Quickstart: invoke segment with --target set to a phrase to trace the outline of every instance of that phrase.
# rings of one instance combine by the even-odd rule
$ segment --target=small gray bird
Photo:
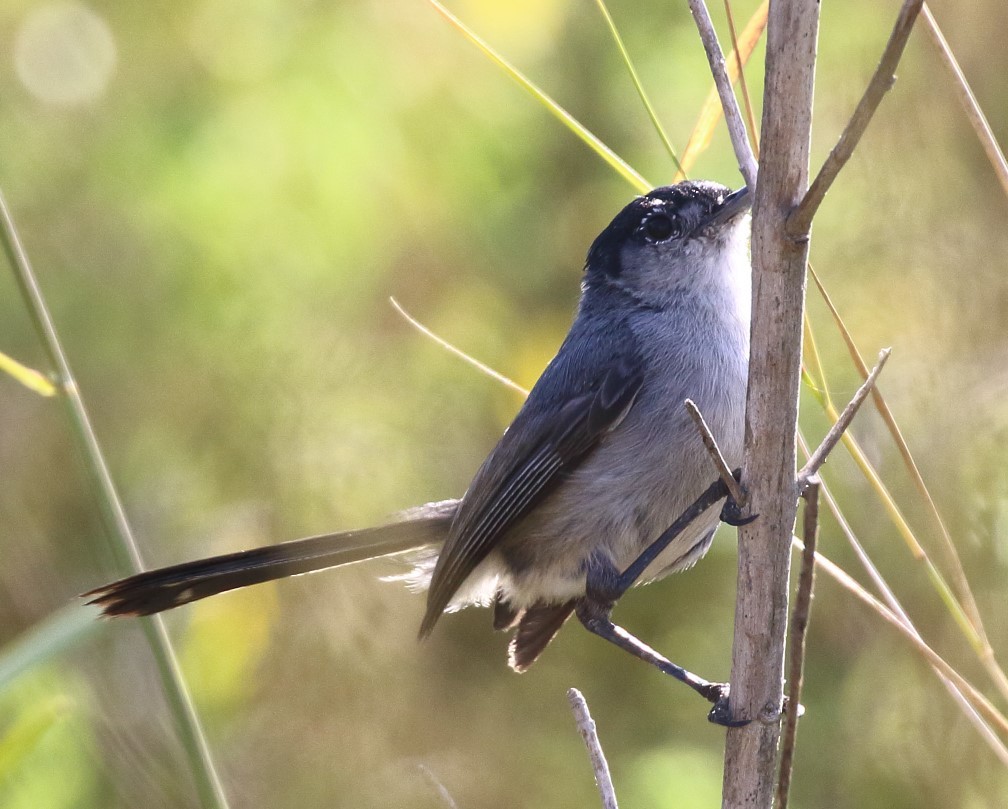
[[[401,578],[429,590],[419,635],[428,636],[443,613],[471,604],[493,605],[495,628],[515,630],[510,649],[510,666],[521,672],[535,660],[573,612],[591,630],[681,680],[715,703],[726,699],[726,689],[680,669],[612,623],[608,616],[617,598],[633,583],[651,581],[693,565],[709,549],[725,495],[698,431],[683,406],[688,397],[698,405],[732,468],[741,462],[747,377],[751,296],[747,214],[752,198],[747,188],[733,193],[717,183],[690,181],[656,189],[630,202],[595,240],[588,253],[578,311],[568,335],[506,432],[480,467],[462,499],[429,504],[404,512],[398,521],[380,527],[304,539],[142,573],[85,593],[109,615],[148,615],[238,587],[377,557],[413,552],[414,571]]]

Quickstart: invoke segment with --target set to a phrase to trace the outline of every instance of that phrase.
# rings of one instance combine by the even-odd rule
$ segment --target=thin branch
[[[687,411],[694,421],[699,431],[704,444],[721,479],[730,493],[732,498],[739,507],[745,507],[745,495],[726,462],[715,439],[700,410],[692,400],[686,399],[684,403]]]
[[[815,573],[815,552],[819,528],[819,502],[820,480],[813,475],[808,481],[803,497],[805,501],[803,524],[804,546],[791,630],[789,693],[785,709],[784,727],[782,733],[780,768],[775,806],[779,809],[786,809],[789,796],[798,719],[800,715],[800,701],[803,683],[803,672],[808,622],[809,622]]]
[[[575,688],[570,688],[567,693],[576,724],[588,751],[596,783],[602,802],[603,809],[618,809],[615,793],[608,765],[598,737],[595,723],[591,716],[586,702],[580,691]]]
[[[52,319],[2,193],[0,191],[0,237],[33,324],[55,373],[55,382],[67,411],[73,436],[78,442],[99,508],[112,542],[112,551],[120,568],[138,572],[143,568],[139,551]],[[189,695],[163,622],[160,617],[142,619],[141,625],[155,660],[162,686],[189,762],[201,802],[206,807],[227,807],[227,800],[218,776],[200,723]]]
[[[910,33],[923,4],[923,0],[905,0],[876,70],[866,90],[839,139],[803,198],[789,216],[786,230],[794,237],[803,237],[808,233],[813,218],[831,185],[851,156],[885,95],[895,82],[895,70],[900,60]]]
[[[944,62],[955,78],[957,94],[971,124],[999,180],[1004,191],[1008,196],[1008,163],[978,102],[963,72],[929,8],[925,2],[922,11],[923,16],[927,24],[927,29]]]
[[[725,59],[704,0],[689,0],[689,5],[700,35],[721,100],[726,122],[731,140],[739,165],[739,169],[749,188],[755,190],[757,175],[757,164],[748,140],[738,103],[725,67]]]
[[[850,425],[854,417],[873,388],[876,381],[891,353],[891,349],[887,348],[880,352],[877,364],[840,416],[798,475],[800,485],[804,485],[820,468]]]
[[[452,354],[463,360],[484,374],[526,397],[528,396],[529,391],[510,379],[466,353],[432,331],[409,314],[394,298],[390,296],[389,301],[399,314],[418,331]]]

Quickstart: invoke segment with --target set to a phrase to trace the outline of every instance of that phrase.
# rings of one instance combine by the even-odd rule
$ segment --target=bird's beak
[[[705,227],[722,225],[745,212],[751,207],[753,196],[748,187],[743,187],[727,195],[724,199],[712,212],[710,216],[704,223]]]

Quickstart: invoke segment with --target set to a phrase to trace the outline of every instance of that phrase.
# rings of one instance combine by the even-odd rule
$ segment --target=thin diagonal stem
[[[421,323],[404,309],[393,296],[388,299],[398,313],[412,326],[422,334],[450,353],[468,363],[479,371],[525,397],[529,394],[528,390],[504,375],[478,360],[438,335]]]
[[[810,477],[815,475],[825,461],[829,454],[842,437],[865,400],[875,385],[876,381],[891,353],[891,349],[885,349],[880,354],[877,364],[828,433],[820,445],[798,475],[800,484]]]
[[[2,193],[0,191],[0,237],[30,316],[55,373],[55,382],[67,411],[72,433],[78,442],[99,508],[112,542],[113,553],[121,568],[135,573],[143,569],[139,551],[50,314]],[[164,693],[177,726],[203,806],[223,809],[227,802],[199,721],[184,683],[180,669],[165,628],[160,618],[142,619],[143,631],[152,650]]]
[[[696,425],[702,440],[716,470],[735,503],[740,507],[745,507],[745,495],[727,463],[705,419],[696,404],[691,399],[686,399],[684,403],[687,411]]]
[[[559,120],[634,187],[640,193],[645,193],[655,186],[643,177],[561,106],[453,14],[437,0],[428,0],[431,6],[515,81],[523,89],[544,106]]]
[[[718,87],[715,85],[705,99],[683,152],[681,160],[684,170],[676,175],[675,182],[686,179],[685,172],[689,172],[701,154],[709,147],[713,131],[723,114]],[[740,62],[744,65],[748,62],[766,27],[769,8],[768,0],[764,0],[754,12],[741,34],[741,39],[735,47],[735,51],[727,59],[726,63],[729,79],[734,82],[739,76],[737,66]]]
[[[895,81],[895,70],[900,60],[910,33],[923,4],[923,0],[905,0],[879,63],[866,90],[846,127],[801,201],[792,212],[787,223],[787,232],[796,238],[807,234],[814,216],[832,184],[853,153],[882,100]]]
[[[627,68],[635,88],[648,116],[660,139],[675,165],[678,172],[685,173],[674,148],[658,117],[642,84],[621,36],[607,7],[604,0],[595,0],[605,19],[611,34]]]
[[[955,78],[957,95],[1006,195],[1008,195],[1008,162],[960,66],[929,8],[925,2],[922,11],[927,29],[944,62]]]

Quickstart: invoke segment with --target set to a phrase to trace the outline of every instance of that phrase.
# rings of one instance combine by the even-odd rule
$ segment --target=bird
[[[511,423],[476,472],[463,496],[410,508],[385,525],[301,539],[142,572],[83,594],[109,616],[153,614],[239,587],[385,556],[402,556],[410,568],[400,579],[428,594],[418,634],[427,638],[444,613],[474,604],[492,607],[494,628],[512,632],[508,662],[515,671],[528,670],[572,614],[590,630],[691,686],[716,706],[721,722],[726,712],[727,685],[707,681],[672,663],[611,621],[612,605],[626,589],[690,567],[706,554],[722,516],[741,516],[724,508],[727,492],[683,403],[690,398],[702,412],[729,466],[739,466],[743,449],[751,300],[748,214],[753,193],[708,181],[684,181],[655,189],[630,201],[599,234],[587,252],[579,302],[570,330]]]

